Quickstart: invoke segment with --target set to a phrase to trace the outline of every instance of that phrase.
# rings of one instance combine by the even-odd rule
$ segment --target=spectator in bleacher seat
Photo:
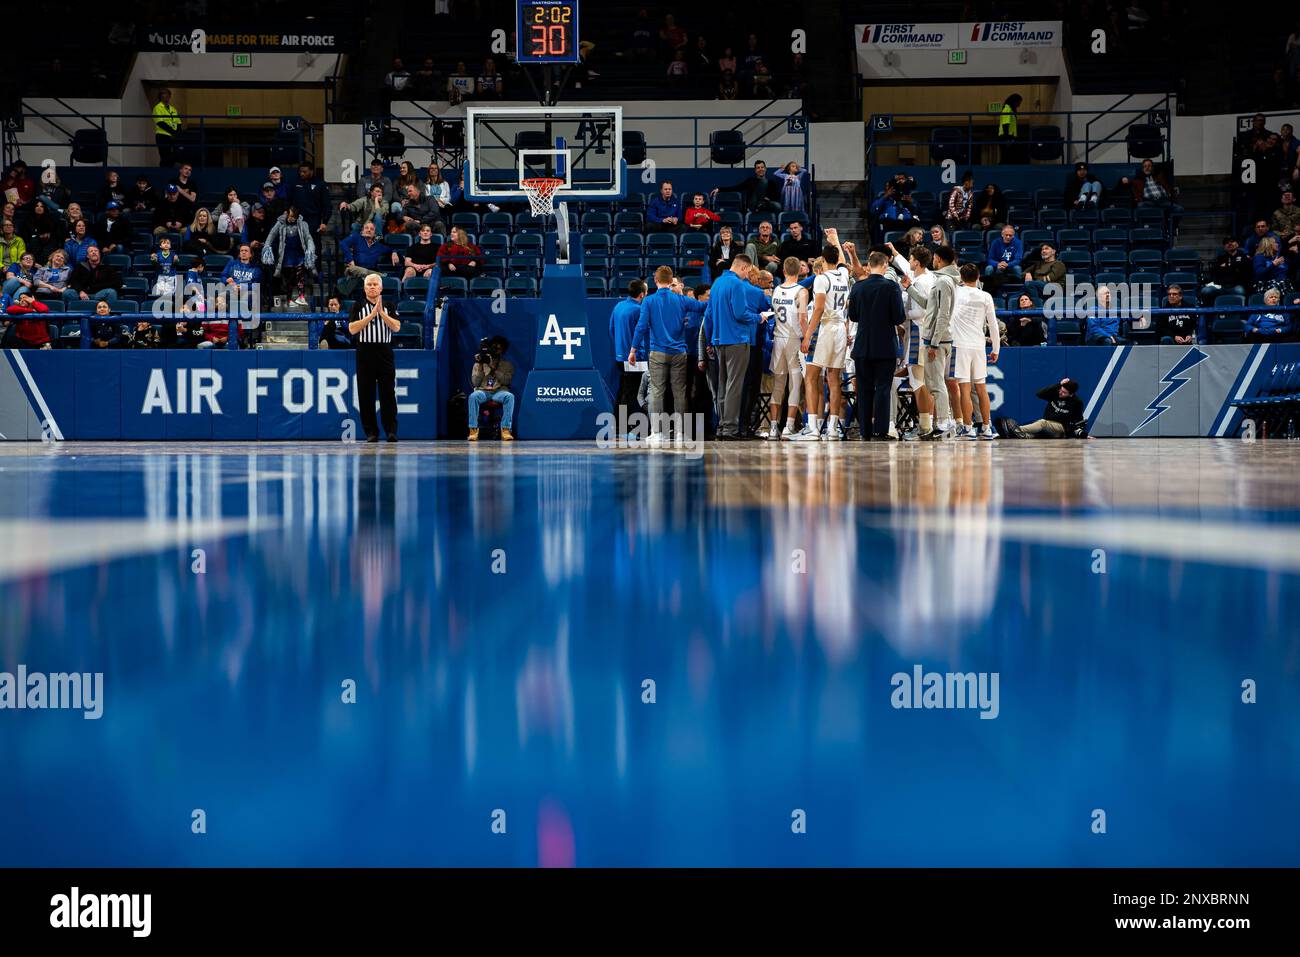
[[[129,253],[132,239],[132,230],[129,221],[122,216],[122,205],[116,200],[110,200],[105,209],[104,217],[94,227],[94,237],[103,254]]]
[[[245,222],[242,240],[251,246],[255,259],[260,262],[262,249],[273,222],[268,216],[266,208],[261,202],[254,202],[250,208],[249,215]]]
[[[922,240],[923,244],[933,252],[933,250],[945,245],[950,245],[949,239],[942,226],[936,224],[931,227],[928,236]]]
[[[2,289],[3,295],[12,300],[19,290],[26,289],[36,292],[36,269],[34,255],[30,251],[22,254],[17,261],[8,265],[5,270],[5,276]]]
[[[667,83],[670,89],[684,89],[689,83],[689,67],[684,50],[678,50],[671,61],[667,64],[666,73]]]
[[[170,167],[174,165],[175,139],[181,128],[181,123],[178,112],[171,104],[171,90],[163,88],[159,92],[159,99],[152,108],[152,114],[155,130],[155,140],[159,155],[159,166]]]
[[[37,195],[37,183],[27,174],[27,164],[21,159],[16,159],[13,163],[0,183],[0,193],[9,201],[21,208],[31,203]]]
[[[399,254],[383,243],[378,234],[378,230],[373,220],[366,220],[357,232],[352,233],[341,242],[340,247],[344,270],[338,282],[339,290],[346,296],[351,296],[367,275],[377,272],[382,265],[399,265]]]
[[[752,175],[746,177],[740,182],[730,186],[715,188],[710,195],[715,197],[719,189],[741,193],[742,209],[747,212],[766,212],[779,213],[782,208],[780,198],[781,185],[775,180],[768,177],[766,163],[761,160],[755,162]]]
[[[43,170],[37,195],[57,214],[63,214],[71,202],[71,193],[63,183],[56,170],[53,167]]]
[[[391,70],[385,75],[384,84],[391,98],[396,98],[407,89],[411,82],[412,76],[400,57],[394,57]]]
[[[799,163],[791,160],[779,173],[775,174],[776,179],[782,183],[781,190],[781,202],[784,212],[804,212],[805,206]]]
[[[1121,183],[1130,188],[1134,203],[1138,206],[1166,209],[1176,214],[1182,212],[1182,208],[1173,202],[1179,193],[1165,169],[1156,170],[1153,161],[1149,158],[1143,160],[1140,168],[1133,176],[1121,178]]]
[[[166,232],[183,233],[193,219],[194,213],[194,205],[182,197],[177,187],[172,183],[165,188],[163,201],[156,206],[154,217],[155,227],[153,231],[156,236]]]
[[[1108,286],[1103,285],[1097,289],[1094,307],[1086,320],[1085,341],[1087,345],[1121,345],[1126,342],[1120,335],[1120,317],[1116,308],[1112,291]]]
[[[122,290],[122,278],[117,269],[103,262],[97,245],[86,249],[84,261],[74,267],[69,278],[69,287],[64,293],[64,301],[76,301],[105,300],[115,304]]]
[[[71,268],[67,263],[66,254],[60,249],[55,249],[50,254],[46,265],[37,269],[36,276],[35,291],[40,294],[62,297],[67,289]]]
[[[38,263],[46,262],[51,252],[56,249],[61,249],[66,237],[66,232],[62,222],[40,198],[32,203],[33,214],[26,238],[27,248],[34,254]]]
[[[722,72],[719,80],[716,99],[721,100],[735,100],[739,98],[739,84],[733,72],[729,70]]]
[[[61,217],[66,232],[69,236],[74,232],[74,228],[77,221],[84,218],[81,205],[76,202],[70,202],[63,209]],[[4,215],[0,213],[3,218],[13,218]]]
[[[1273,134],[1267,127],[1267,119],[1263,113],[1257,113],[1252,118],[1251,125],[1237,136],[1237,148],[1244,153],[1252,153]]]
[[[1196,315],[1189,311],[1164,313],[1157,318],[1156,334],[1161,344],[1196,345],[1198,322]],[[1181,286],[1173,284],[1168,287],[1166,294],[1166,308],[1187,310]]]
[[[688,42],[688,36],[685,30],[675,22],[675,17],[671,14],[667,14],[659,31],[660,58],[664,60],[672,60],[678,50],[683,50]]]
[[[732,261],[736,255],[742,252],[741,245],[733,240],[733,234],[732,227],[725,225],[719,229],[718,237],[711,248],[709,259],[712,278],[716,279],[724,270],[730,269]]]
[[[410,161],[403,160],[399,163],[397,176],[394,187],[394,192],[397,197],[402,198],[408,196],[408,186],[420,186],[419,177]]]
[[[1259,294],[1273,288],[1279,288],[1284,294],[1290,290],[1288,278],[1288,264],[1285,257],[1279,250],[1277,240],[1271,237],[1265,237],[1258,243],[1253,260],[1254,291]]]
[[[274,224],[263,247],[262,260],[264,265],[274,267],[274,278],[280,282],[281,287],[290,298],[290,304],[297,306],[307,306],[306,289],[309,276],[315,272],[317,260],[315,246],[308,221],[300,215],[298,209],[291,205]]]
[[[751,94],[754,98],[763,99],[768,99],[772,97],[771,86],[772,78],[770,70],[761,57],[754,62],[751,77]]]
[[[466,64],[462,61],[457,63],[455,72],[448,77],[447,86],[449,102],[454,105],[469,97],[474,95],[475,79],[467,73]]]
[[[51,344],[47,322],[48,306],[39,300],[28,290],[19,291],[17,300],[8,306],[5,311],[9,321],[3,337],[3,349],[51,349]]]
[[[477,94],[479,98],[492,98],[501,99],[504,94],[504,79],[497,69],[495,59],[489,56],[485,60],[481,71],[477,79]]]
[[[378,187],[385,207],[391,207],[393,200],[393,183],[384,173],[384,163],[377,158],[371,161],[369,169],[369,175],[361,180],[357,185],[356,196],[358,200],[369,198],[373,188]]]
[[[126,201],[126,208],[133,212],[154,212],[157,204],[157,193],[146,176],[142,174],[137,177],[135,185],[127,192]]]
[[[168,185],[174,185],[182,197],[192,204],[197,204],[199,189],[198,183],[193,177],[193,166],[187,162],[182,162],[179,167],[175,176],[169,181]]]
[[[151,295],[162,297],[174,295],[178,283],[183,276],[180,270],[177,251],[173,249],[170,237],[164,236],[159,239],[158,248],[150,254],[150,260],[157,265],[157,274]]]
[[[755,266],[774,277],[780,275],[782,258],[779,254],[780,245],[779,240],[774,232],[772,222],[764,219],[759,225],[757,235],[751,237],[746,246],[746,252]]]
[[[193,219],[182,235],[182,248],[185,253],[193,255],[206,255],[216,253],[225,253],[229,246],[225,244],[224,238],[218,234],[215,222],[207,209],[201,208],[196,211]]]
[[[1031,347],[1044,345],[1046,341],[1046,331],[1044,323],[1039,317],[1030,315],[1021,315],[1012,318],[1006,325],[1006,338],[1009,345]],[[1018,297],[1014,309],[1021,312],[1038,309],[1038,305],[1028,291],[1024,291]]]
[[[419,99],[434,99],[438,90],[437,75],[433,59],[425,56],[420,66],[413,74],[410,87],[413,97]]]
[[[200,349],[228,348],[230,339],[229,319],[223,321],[203,322],[202,327],[203,339],[195,344]],[[237,339],[243,335],[242,323],[237,320],[235,334]]]
[[[1089,172],[1087,164],[1081,162],[1076,164],[1074,172],[1068,177],[1064,193],[1064,203],[1067,208],[1099,208],[1102,191],[1102,182]]]
[[[729,72],[735,75],[738,70],[738,62],[736,58],[732,47],[726,46],[723,51],[717,62],[717,69],[720,74]]]
[[[708,47],[707,37],[699,34],[688,58],[689,71],[696,79],[695,87],[703,95],[712,83],[715,73],[712,55]]]
[[[720,216],[705,205],[706,197],[701,192],[691,193],[690,206],[683,212],[683,221],[686,228],[696,232],[708,232],[712,224],[720,221]]]
[[[1244,247],[1246,255],[1253,257],[1260,242],[1265,239],[1271,239],[1276,243],[1279,238],[1271,229],[1268,218],[1259,218],[1255,220],[1253,232],[1246,240]]]
[[[994,238],[989,246],[987,260],[988,264],[984,270],[984,277],[1000,277],[1018,280],[1022,277],[1021,261],[1024,257],[1022,241],[1016,235],[1014,227],[1007,225],[1002,228],[1000,235]]]
[[[332,294],[328,297],[325,311],[337,317],[326,320],[321,327],[318,342],[318,349],[355,349],[355,345],[348,329],[348,321],[342,306],[342,298],[336,294]]]
[[[646,209],[646,231],[651,233],[664,232],[675,232],[679,231],[682,215],[681,199],[674,195],[672,181],[665,180],[661,185],[658,194],[651,197]]]
[[[1294,203],[1294,191],[1289,188],[1282,192],[1279,208],[1273,212],[1272,228],[1282,247],[1290,245],[1292,240],[1300,233],[1300,207]]]
[[[287,183],[283,177],[283,173],[280,167],[276,166],[271,166],[268,171],[267,180],[274,186],[275,198],[287,204],[289,193],[289,188]]]
[[[227,237],[229,246],[233,247],[242,237],[248,212],[248,207],[240,198],[235,187],[231,186],[227,190],[222,201],[214,211],[217,219],[217,232]]]
[[[999,187],[993,183],[989,183],[976,196],[974,201],[971,227],[983,230],[999,227],[1008,220],[1008,205]]]
[[[1201,299],[1209,306],[1219,295],[1227,293],[1244,296],[1247,288],[1253,285],[1253,264],[1251,256],[1242,249],[1235,236],[1226,236],[1223,241],[1224,251],[1215,261],[1210,270],[1210,280],[1201,290]]]
[[[1038,259],[1028,265],[1024,273],[1024,288],[1039,301],[1043,300],[1045,287],[1050,284],[1063,284],[1067,271],[1066,266],[1057,258],[1055,246],[1050,242],[1045,242],[1040,245]]]
[[[252,247],[247,243],[241,243],[238,247],[235,257],[225,265],[219,278],[224,285],[240,287],[246,289],[253,289],[261,283],[262,270],[253,255]]]
[[[514,366],[510,361],[503,358],[509,344],[505,336],[497,336],[492,338],[486,352],[478,354],[471,373],[472,392],[469,397],[468,406],[469,441],[478,441],[480,411],[483,403],[491,401],[500,403],[502,407],[501,428],[501,440],[511,442],[514,438],[511,431],[515,398],[508,388],[513,380]]]
[[[1252,343],[1278,341],[1289,337],[1294,324],[1294,313],[1280,311],[1276,308],[1282,304],[1283,292],[1277,288],[1271,288],[1264,293],[1264,310],[1272,310],[1253,314],[1246,320],[1244,341]]]
[[[777,256],[783,263],[785,259],[792,257],[800,261],[803,265],[800,271],[800,276],[807,275],[807,268],[812,259],[816,258],[820,251],[817,242],[806,234],[802,223],[798,221],[792,221],[789,225],[789,236],[781,242]]]
[[[892,179],[885,183],[881,195],[870,204],[869,212],[876,226],[877,232],[881,233],[905,227],[915,221],[915,215],[901,200],[898,194],[897,187]]]
[[[27,250],[25,240],[16,234],[14,220],[6,218],[0,224],[0,269],[5,269],[12,264],[20,261]]]
[[[85,261],[88,249],[99,246],[90,230],[89,225],[85,219],[78,219],[73,224],[71,235],[64,245],[64,250],[68,261],[74,268]]]
[[[426,173],[423,189],[424,193],[433,200],[440,214],[445,210],[450,210],[453,205],[451,195],[450,184],[446,182],[436,161],[430,163]]]
[[[273,183],[267,181],[262,185],[260,203],[264,207],[267,221],[273,224],[286,209],[288,205],[287,201],[278,197]]]
[[[403,231],[414,235],[418,234],[421,226],[427,224],[433,227],[436,232],[445,232],[445,226],[434,200],[425,194],[419,184],[406,187],[400,212],[397,217]]]
[[[97,301],[93,314],[95,318],[90,322],[90,339],[92,348],[102,349],[111,348],[122,348],[124,344],[120,319],[114,322],[111,302],[102,299]]]
[[[288,203],[298,211],[298,216],[312,233],[319,234],[326,232],[330,215],[330,200],[328,189],[315,179],[315,169],[310,163],[303,161],[298,168],[299,179],[290,192]]]
[[[921,226],[915,226],[907,230],[903,237],[903,243],[905,248],[910,251],[911,247],[925,245],[926,241],[926,232]]]
[[[405,251],[403,261],[404,269],[402,282],[417,276],[429,278],[438,261],[438,253],[441,247],[432,243],[433,232],[432,227],[426,224],[421,226],[416,241]]]
[[[374,184],[369,187],[367,194],[351,202],[341,201],[339,205],[340,212],[349,212],[352,218],[351,231],[353,235],[359,234],[366,223],[374,226],[377,231],[382,233],[389,214],[400,214],[402,204],[392,204],[384,199],[382,186]]]
[[[127,190],[125,184],[121,181],[119,172],[113,168],[106,172],[104,185],[100,189],[97,195],[97,207],[105,210],[110,202],[117,202],[121,208],[127,208]]]
[[[616,400],[616,409],[626,407],[629,414],[636,412],[639,406],[638,398],[643,372],[628,368],[628,354],[633,345],[634,332],[640,316],[640,307],[647,294],[647,284],[638,278],[629,282],[626,297],[616,304],[611,312],[609,329],[619,383]]]
[[[646,8],[641,8],[634,21],[630,36],[629,47],[632,56],[637,59],[648,59],[654,55],[656,43],[656,30]]]
[[[481,249],[469,241],[467,232],[463,227],[455,226],[451,230],[448,240],[439,247],[437,253],[438,263],[443,273],[449,276],[458,276],[468,279],[475,278],[482,269],[483,255]]]
[[[1018,110],[1023,100],[1020,94],[1012,93],[1004,101],[997,126],[997,138],[1000,144],[1000,161],[1003,165],[1023,162],[1021,145],[1018,138]]]
[[[974,176],[972,171],[968,170],[962,174],[962,181],[960,186],[956,187],[949,193],[944,213],[944,217],[949,229],[954,230],[969,228],[974,209],[975,194],[974,189]]]

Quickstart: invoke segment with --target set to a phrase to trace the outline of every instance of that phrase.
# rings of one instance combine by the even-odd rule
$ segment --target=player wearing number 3
[[[771,394],[769,439],[774,440],[780,437],[780,405],[788,383],[788,415],[784,434],[786,439],[794,439],[803,374],[800,358],[800,348],[807,325],[808,290],[798,283],[801,261],[794,257],[788,257],[781,263],[785,282],[773,291],[771,304],[775,317],[770,365],[774,380]]]

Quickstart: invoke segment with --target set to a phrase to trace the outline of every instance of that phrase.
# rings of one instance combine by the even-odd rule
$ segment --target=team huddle
[[[663,413],[670,389],[675,412],[687,411],[691,352],[710,382],[719,440],[748,438],[746,425],[757,399],[753,371],[771,372],[769,426],[752,437],[800,442],[839,441],[847,438],[846,393],[855,395],[860,436],[865,440],[995,439],[986,384],[987,364],[997,361],[1000,336],[993,298],[980,288],[978,268],[970,264],[957,269],[952,248],[914,246],[904,258],[891,242],[871,250],[863,263],[853,242],[840,242],[836,229],[828,228],[820,256],[806,262],[791,256],[780,262],[780,283],[743,253],[736,256],[710,287],[687,288],[667,265],[656,270],[652,294],[637,280],[611,316],[611,332],[620,374],[619,404],[629,404],[640,391],[648,401],[652,448],[670,441],[671,418]],[[909,379],[916,406],[916,428],[898,433],[899,385]],[[646,383],[641,389],[628,389],[627,382],[644,372]],[[973,425],[977,403],[982,430]],[[770,338],[769,361],[761,359]]]

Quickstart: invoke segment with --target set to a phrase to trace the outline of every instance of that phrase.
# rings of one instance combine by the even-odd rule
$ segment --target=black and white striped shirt
[[[357,344],[391,344],[393,331],[376,314],[374,320],[359,331],[355,337]],[[354,303],[349,322],[354,322],[365,318],[377,312],[379,306],[382,302],[374,304],[364,297]],[[394,312],[385,304],[384,308],[391,316]]]

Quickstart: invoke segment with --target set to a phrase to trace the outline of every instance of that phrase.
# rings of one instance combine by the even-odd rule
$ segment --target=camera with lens
[[[474,362],[481,364],[491,364],[496,357],[492,349],[493,338],[489,337],[485,337],[480,340],[478,351],[474,356]]]

